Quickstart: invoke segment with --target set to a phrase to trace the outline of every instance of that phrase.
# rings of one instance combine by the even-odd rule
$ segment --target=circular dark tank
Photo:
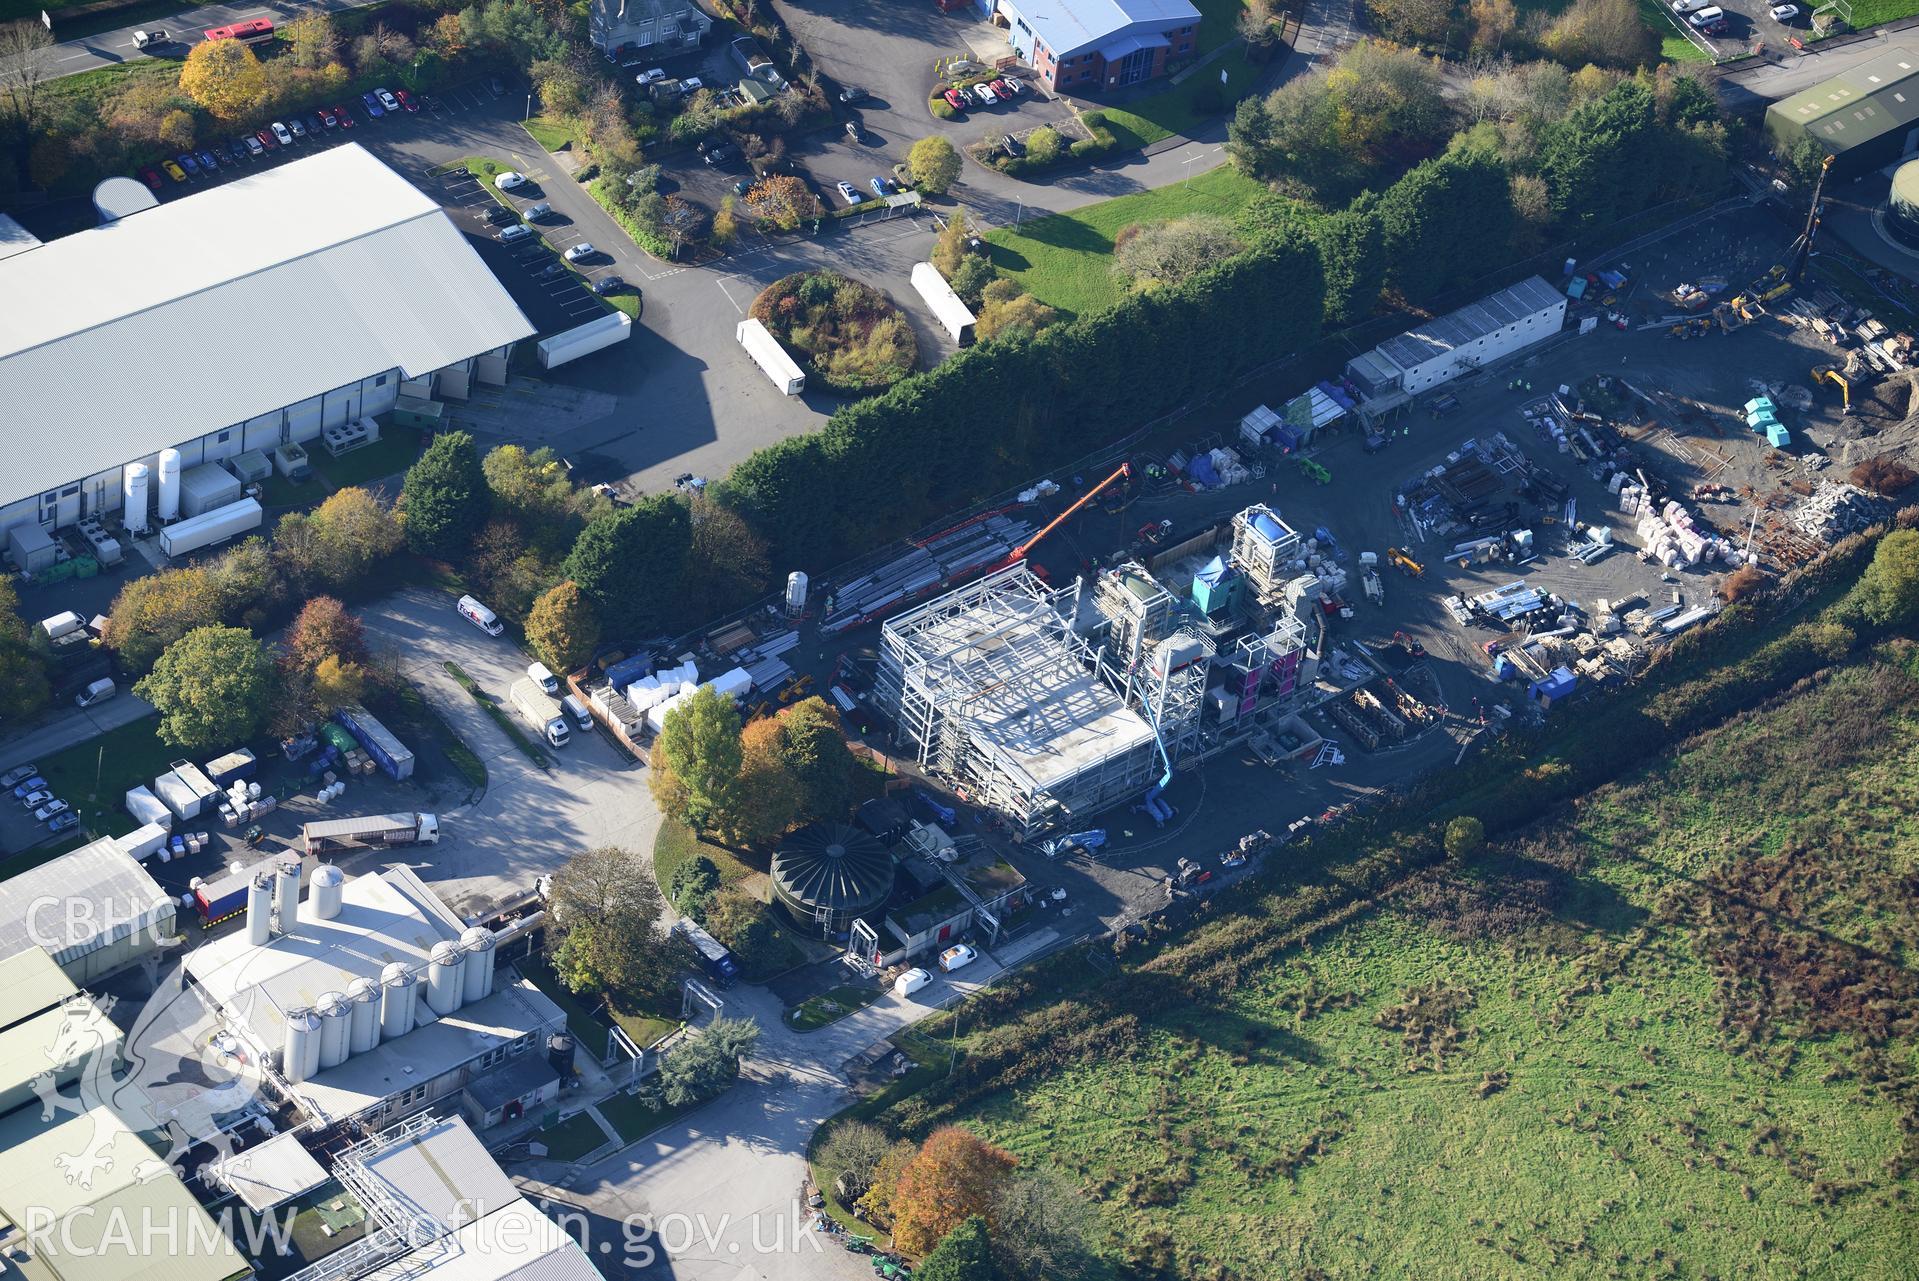
[[[810,932],[837,934],[848,930],[853,920],[883,907],[892,890],[895,872],[892,857],[874,836],[847,824],[812,824],[790,834],[771,861],[774,895],[797,925]]]

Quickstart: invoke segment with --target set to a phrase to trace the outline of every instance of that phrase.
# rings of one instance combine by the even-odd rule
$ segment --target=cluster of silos
[[[891,894],[895,873],[893,858],[870,833],[846,824],[812,824],[789,835],[771,861],[774,897],[796,924],[810,932],[836,935],[847,931],[854,920],[880,910]]]
[[[425,965],[413,970],[401,962],[388,963],[378,979],[356,978],[345,990],[324,992],[313,1005],[288,1012],[282,1063],[287,1080],[296,1084],[370,1050],[493,994],[495,935],[477,925],[466,930],[458,941],[445,940],[432,947]],[[263,945],[271,939],[267,925],[269,905],[279,921],[294,922],[298,899],[299,860],[290,856],[256,877],[249,889],[249,940]],[[345,874],[329,863],[314,871],[307,903],[306,919],[315,923],[337,919],[343,907]]]
[[[159,452],[156,469],[139,462],[127,464],[123,469],[122,523],[131,534],[144,534],[150,529],[149,509],[155,510],[162,524],[171,523],[179,517],[182,458],[178,449],[168,448]]]

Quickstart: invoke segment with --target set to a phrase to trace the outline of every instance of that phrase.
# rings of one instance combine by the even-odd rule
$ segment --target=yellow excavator
[[[1842,394],[1843,413],[1850,414],[1850,385],[1848,379],[1833,366],[1827,365],[1819,365],[1812,368],[1811,375],[1815,385],[1822,381],[1830,382],[1838,387]]]
[[[1423,576],[1424,566],[1399,547],[1388,547],[1388,558],[1391,563],[1413,578]]]

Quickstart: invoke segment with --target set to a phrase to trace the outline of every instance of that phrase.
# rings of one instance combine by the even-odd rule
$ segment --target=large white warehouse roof
[[[396,367],[416,377],[529,336],[535,329],[435,202],[357,144],[347,144],[0,259],[0,395],[6,426],[0,437],[10,463],[1,502],[49,489]]]

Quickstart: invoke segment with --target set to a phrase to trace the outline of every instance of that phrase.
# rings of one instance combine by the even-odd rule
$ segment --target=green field
[[[1885,23],[1919,14],[1919,0],[1852,0],[1852,24],[1856,30],[1864,30]]]
[[[1261,185],[1227,164],[1182,183],[1108,200],[1068,214],[1051,215],[1022,224],[1018,229],[996,229],[986,236],[996,269],[1020,281],[1034,296],[1072,316],[1110,307],[1123,293],[1111,273],[1111,255],[1116,234],[1128,224],[1163,221],[1195,213],[1208,213],[1230,217],[1262,191]]]
[[[1508,1277],[1775,1276],[1910,1277],[1914,1255],[1913,1174],[1919,1167],[1919,903],[1919,660],[1902,642],[1702,736],[1472,862],[1420,871],[1337,928],[1278,956],[1263,979],[1215,1002],[1172,1002],[1066,1067],[989,1096],[964,1119],[1026,1160],[1060,1166],[1105,1210],[1119,1256],[1179,1262],[1165,1275]]]
[[[1221,104],[1232,104],[1252,90],[1262,70],[1247,60],[1241,49],[1235,49],[1194,73],[1189,79],[1156,94],[1115,106],[1097,107],[1124,148],[1142,147],[1175,135],[1190,135],[1207,122],[1225,115],[1224,109],[1202,109],[1199,98],[1217,93]],[[1220,72],[1226,72],[1227,80],[1221,84]]]
[[[559,1161],[576,1161],[607,1143],[606,1134],[592,1116],[583,1111],[532,1136],[533,1140],[548,1146],[548,1159]]]
[[[53,791],[80,815],[84,827],[96,836],[122,836],[137,827],[124,805],[125,792],[152,779],[185,754],[158,740],[159,718],[146,716],[36,762]],[[121,679],[122,692],[128,683]]]

